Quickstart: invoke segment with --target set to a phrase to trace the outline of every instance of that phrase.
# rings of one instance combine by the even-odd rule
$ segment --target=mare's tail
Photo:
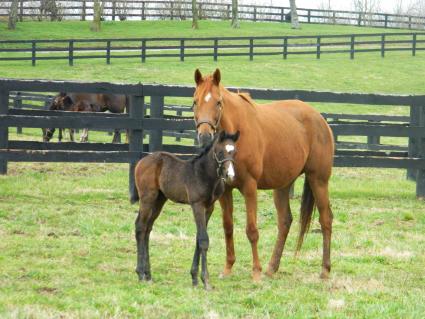
[[[300,230],[298,239],[297,244],[296,251],[299,251],[302,245],[304,237],[306,233],[309,229],[312,217],[315,202],[313,194],[310,185],[309,185],[307,177],[305,177],[304,187],[302,197],[301,203],[300,222]]]

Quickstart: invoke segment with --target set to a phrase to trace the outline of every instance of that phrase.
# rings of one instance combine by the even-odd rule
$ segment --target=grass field
[[[293,223],[279,271],[273,279],[265,278],[259,285],[251,282],[251,248],[245,234],[245,209],[241,196],[235,190],[235,242],[237,259],[232,277],[221,280],[218,276],[224,264],[225,249],[219,208],[214,212],[210,225],[209,271],[215,290],[207,292],[200,288],[192,289],[189,272],[194,246],[195,227],[190,209],[185,206],[168,203],[154,226],[150,248],[153,277],[152,284],[138,283],[135,271],[135,244],[133,227],[137,206],[128,204],[128,165],[114,164],[9,163],[9,174],[0,178],[0,318],[237,318],[425,318],[425,226],[424,203],[415,199],[415,184],[405,180],[405,170],[336,168],[331,181],[331,197],[334,219],[331,278],[325,282],[319,279],[322,242],[317,215],[299,256],[295,259],[294,254],[298,223]],[[222,71],[224,85],[232,86],[284,88],[357,92],[425,94],[425,55],[411,56],[407,53],[393,53],[382,59],[376,54],[360,55],[351,61],[347,56],[324,56],[320,61],[307,57],[296,57],[284,61],[279,58],[259,58],[251,62],[238,58],[225,58],[215,63],[207,59],[188,59],[185,63],[154,59],[142,65],[138,61],[117,60],[108,66],[102,61],[77,61],[74,67],[67,66],[65,61],[41,62],[35,68],[21,62],[0,63],[0,77],[125,82],[193,84],[193,70],[198,67],[207,73],[219,67]],[[21,23],[16,33],[5,32],[0,24],[0,38],[38,38],[91,37],[86,23]],[[100,37],[156,35],[182,36],[194,34],[188,22],[176,23],[162,21],[156,23],[107,23]],[[270,191],[260,191],[258,215],[260,236],[259,250],[263,268],[267,266],[277,233],[272,195]],[[202,21],[200,33],[204,35],[263,35],[275,32],[294,32],[286,24],[244,23],[239,31],[229,29],[226,22],[216,23]],[[314,106],[326,112],[407,114],[409,109],[399,107],[359,106],[321,103]],[[304,25],[300,33],[377,32],[363,28]],[[10,129],[11,139],[40,140],[40,130],[24,129],[24,135],[17,136],[14,129]],[[297,182],[292,208],[294,220],[298,221],[299,199],[303,180]],[[108,141],[112,138],[104,133],[92,133],[92,140]]]

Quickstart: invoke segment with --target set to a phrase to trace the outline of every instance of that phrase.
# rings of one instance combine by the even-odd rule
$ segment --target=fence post
[[[4,115],[8,113],[9,105],[8,106],[9,100],[9,93],[0,83],[0,115]],[[0,149],[7,149],[8,147],[8,128],[7,126],[5,127],[0,127]],[[4,159],[0,159],[0,175],[5,174],[7,174],[7,160]]]
[[[380,136],[370,135],[368,136],[367,137],[367,142],[368,146],[371,144],[380,144]],[[368,122],[372,124],[376,123],[380,123],[375,121],[370,120]]]
[[[363,14],[359,13],[358,18],[358,26],[361,26],[361,15]]]
[[[21,109],[22,107],[22,99],[21,92],[17,92],[15,98],[14,96],[14,100],[13,105],[14,109]],[[17,127],[17,134],[22,134],[22,127]]]
[[[218,57],[218,39],[214,39],[214,61],[217,61]]]
[[[381,38],[381,57],[384,58],[385,56],[385,35],[382,35]]]
[[[163,118],[164,98],[164,96],[151,96],[150,111],[150,117],[153,118]],[[156,130],[151,130],[149,136],[149,152],[152,152],[162,150],[162,131],[163,130],[160,129]]]
[[[111,54],[110,56],[111,47],[111,41],[107,41],[106,52],[106,62],[109,66],[110,62]]]
[[[355,40],[355,36],[353,35],[351,35],[350,50],[350,59],[354,59],[354,54],[355,50],[354,52]]]
[[[417,138],[413,137],[409,137],[408,140],[408,156],[409,158],[414,157],[418,157],[419,153],[419,142]],[[411,105],[410,108],[410,118],[409,125],[410,127],[414,126],[418,126],[420,122],[419,120],[420,116],[420,107],[415,105]],[[407,171],[407,179],[415,181],[417,173],[417,169],[412,168],[408,168]]]
[[[283,43],[283,57],[286,61],[287,58],[288,50],[288,39],[289,38],[285,37]]]
[[[387,28],[388,26],[388,14],[385,14],[384,28]]]
[[[142,41],[141,56],[141,62],[144,63],[145,63],[146,57],[146,41],[144,38]]]
[[[308,23],[311,23],[311,11],[309,8],[308,13],[308,18],[307,16],[308,20]]]
[[[82,3],[81,21],[85,21],[86,19],[86,2],[87,1],[83,0]]]
[[[74,42],[75,41],[71,40],[69,42],[69,57],[68,55],[69,62],[69,66],[73,66],[73,54]]]
[[[176,111],[176,115],[180,117],[184,116],[183,115],[183,113],[181,109],[180,109]],[[181,136],[177,135],[176,134],[175,141],[179,142],[180,140],[181,142]],[[182,133],[184,132],[182,131],[181,131]]]
[[[253,59],[254,51],[253,53],[254,49],[254,40],[252,37],[250,40],[249,49],[249,53],[250,61],[254,60]]]
[[[417,38],[417,34],[415,33],[413,34],[412,43],[412,56],[415,56],[416,54],[416,50]]]
[[[115,21],[116,9],[116,1],[114,0],[112,2],[112,20]]]
[[[139,120],[142,122],[144,115],[144,96],[135,96],[130,96],[129,113],[130,118]],[[143,152],[143,128],[141,127],[138,129],[133,129],[129,130],[129,152]],[[134,191],[135,184],[134,177],[134,170],[138,160],[136,159],[131,159],[129,165],[129,191],[131,195]]]
[[[25,1],[21,0],[20,0],[20,6],[19,21],[22,22],[23,20],[23,8],[24,10],[23,3]]]
[[[257,18],[257,9],[255,5],[254,10],[254,14],[253,21],[256,22]]]
[[[425,198],[425,168],[421,166],[421,168],[417,170],[416,181],[416,195],[418,199],[420,199],[424,200]],[[419,157],[423,159],[425,158],[425,137],[423,134],[418,140],[418,145]],[[419,126],[422,127],[425,132],[425,106],[420,106],[418,107],[419,111]]]
[[[284,9],[282,6],[281,11],[281,15],[280,13],[281,17],[281,22],[284,22]]]
[[[321,49],[321,38],[319,35],[317,38],[316,56],[317,57],[315,58],[320,59]]]
[[[35,66],[36,64],[36,42],[34,41],[32,41],[32,51],[31,49],[32,55],[32,59],[31,57],[32,62],[32,66]]]
[[[145,3],[143,0],[141,10],[141,19],[144,20],[146,19],[145,14]]]
[[[411,29],[411,26],[412,18],[410,15],[409,18],[408,28]]]
[[[182,61],[183,63],[184,59],[184,52],[185,44],[185,40],[181,40],[180,43],[180,61]]]
[[[173,7],[173,3],[171,0],[170,5],[170,12],[171,20],[173,20],[174,16],[173,10],[174,6]]]

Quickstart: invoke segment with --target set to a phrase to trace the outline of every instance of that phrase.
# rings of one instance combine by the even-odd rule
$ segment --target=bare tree
[[[231,26],[234,28],[238,28],[240,27],[239,23],[238,14],[238,0],[232,0],[232,19]]]
[[[10,7],[8,22],[8,29],[12,30],[16,29],[16,25],[18,18],[18,0],[12,0]]]
[[[198,13],[196,0],[192,0],[192,27],[193,29],[197,29],[199,28],[198,21]]]
[[[96,32],[100,31],[101,27],[102,8],[100,1],[101,0],[94,0],[93,5],[93,12],[94,10],[93,17],[93,21],[91,26],[91,30],[95,32]]]
[[[373,16],[373,13],[381,11],[380,0],[352,0],[352,4],[354,11],[356,11],[360,12],[361,19],[363,23],[363,25],[370,24],[371,24]]]
[[[296,6],[295,0],[290,0],[291,18],[291,27],[294,29],[299,29],[300,27]]]

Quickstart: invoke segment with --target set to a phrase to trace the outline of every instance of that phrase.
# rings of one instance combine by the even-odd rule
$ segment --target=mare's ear
[[[59,96],[62,97],[66,96],[66,93],[65,92],[61,92],[60,91]]]
[[[240,135],[240,131],[239,130],[234,134],[233,134],[231,139],[235,142],[239,139]]]
[[[198,87],[203,81],[202,75],[199,69],[196,69],[194,75],[195,82]]]
[[[219,135],[219,142],[223,142],[227,135],[228,134],[224,131],[221,131]]]
[[[218,86],[220,82],[221,78],[221,74],[219,69],[217,68],[214,73],[213,76],[213,78],[214,84]]]

